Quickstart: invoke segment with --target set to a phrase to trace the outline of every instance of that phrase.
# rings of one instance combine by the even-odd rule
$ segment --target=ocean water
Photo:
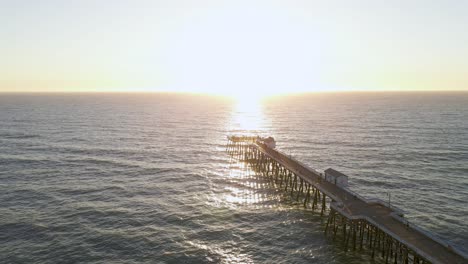
[[[468,253],[468,93],[327,93],[271,98],[260,103],[249,99],[240,102],[208,96],[160,94],[0,94],[0,263],[373,263],[367,255],[350,252],[345,254],[340,245],[323,236],[324,219],[291,200],[288,195],[275,189],[264,179],[231,160],[225,152],[226,135],[247,133],[274,136],[280,149],[320,171],[332,167],[349,175],[351,189],[367,197],[382,198],[405,210],[409,220]]]

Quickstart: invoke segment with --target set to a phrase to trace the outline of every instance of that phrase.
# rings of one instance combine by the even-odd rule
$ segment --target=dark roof
[[[325,169],[325,173],[333,175],[337,177],[344,176],[344,177],[348,177],[348,176],[342,173],[331,168],[330,168],[326,170]]]

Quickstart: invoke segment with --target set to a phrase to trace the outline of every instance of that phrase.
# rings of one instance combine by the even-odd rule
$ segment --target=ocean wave
[[[27,134],[19,132],[20,133],[17,132],[13,133],[0,133],[0,139],[27,139],[40,138],[41,136],[37,134]]]

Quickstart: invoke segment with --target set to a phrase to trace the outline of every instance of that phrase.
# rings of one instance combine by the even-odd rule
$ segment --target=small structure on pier
[[[268,137],[266,138],[262,138],[263,143],[268,147],[272,149],[275,149],[276,145],[276,142],[273,137]]]
[[[340,187],[347,187],[348,185],[348,176],[342,173],[331,168],[325,170],[325,180],[334,184]]]

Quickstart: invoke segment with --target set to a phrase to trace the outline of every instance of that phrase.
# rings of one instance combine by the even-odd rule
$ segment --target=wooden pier
[[[226,150],[233,157],[248,164],[256,172],[266,177],[278,188],[290,193],[293,199],[301,202],[305,208],[309,208],[327,219],[324,231],[325,235],[342,243],[344,250],[360,251],[369,253],[372,258],[380,258],[387,263],[421,264],[432,263],[436,264],[440,263],[457,264],[468,263],[468,257],[447,244],[415,226],[409,224],[403,217],[402,211],[393,207],[378,199],[366,199],[344,187],[326,180],[321,173],[305,165],[291,157],[275,149],[275,145],[271,144],[272,138],[263,138],[251,136],[229,136]]]

